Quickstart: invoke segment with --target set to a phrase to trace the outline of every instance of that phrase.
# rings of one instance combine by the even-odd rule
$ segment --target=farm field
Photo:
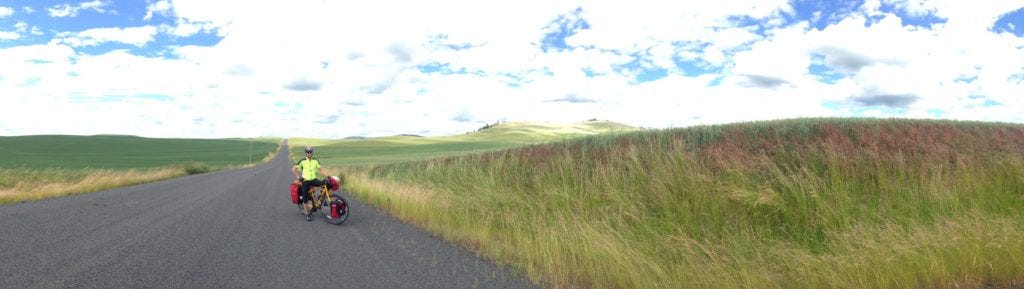
[[[87,136],[40,135],[28,136],[0,137],[0,204],[21,201],[42,199],[107,189],[239,166],[262,161],[278,149],[277,139],[266,138],[250,140],[246,139],[161,139],[111,135]]]
[[[0,156],[3,160],[1,168],[25,168],[34,169],[51,168],[74,169],[111,169],[148,168],[193,162],[197,162],[216,168],[244,164],[250,162],[250,141],[246,139],[164,139],[114,135],[84,136],[56,135],[0,137]],[[277,147],[277,139],[263,138],[252,141],[252,161],[259,161]]]

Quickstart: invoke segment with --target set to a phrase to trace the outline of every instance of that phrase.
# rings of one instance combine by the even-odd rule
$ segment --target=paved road
[[[131,187],[58,199],[0,206],[0,288],[440,288],[533,288],[528,281],[464,249],[456,247],[390,217],[351,198],[353,214],[345,224],[336,226],[325,223],[315,214],[312,222],[307,222],[295,206],[290,203],[287,188],[292,178],[290,171],[291,162],[283,149],[271,163],[257,167],[197,175]]]

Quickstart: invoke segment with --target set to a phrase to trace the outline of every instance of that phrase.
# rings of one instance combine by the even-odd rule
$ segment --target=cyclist
[[[320,165],[317,159],[313,157],[313,148],[307,145],[304,150],[305,154],[305,158],[298,161],[292,169],[292,173],[296,178],[296,182],[301,182],[300,193],[299,198],[306,220],[311,222],[311,216],[312,204],[310,203],[308,191],[311,187],[323,185],[323,181],[317,179],[317,172],[324,176],[327,176]]]

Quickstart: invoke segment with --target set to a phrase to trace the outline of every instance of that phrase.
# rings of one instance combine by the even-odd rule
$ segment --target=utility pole
[[[253,142],[253,138],[250,138],[250,146],[249,159],[249,163],[252,163],[252,158]]]

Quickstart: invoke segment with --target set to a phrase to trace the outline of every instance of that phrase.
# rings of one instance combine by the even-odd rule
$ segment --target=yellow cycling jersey
[[[303,159],[299,161],[296,165],[301,171],[302,178],[305,180],[312,180],[317,178],[317,172],[320,167],[318,160],[315,158],[310,159]]]

